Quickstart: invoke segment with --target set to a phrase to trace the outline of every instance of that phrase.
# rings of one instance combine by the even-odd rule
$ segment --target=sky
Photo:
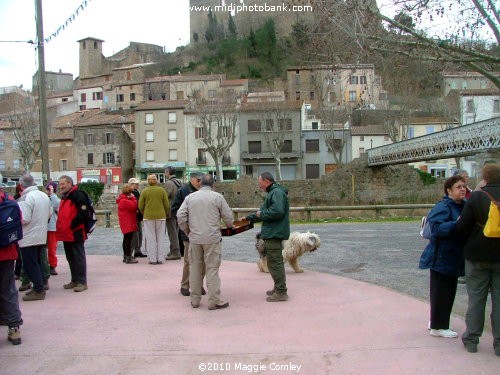
[[[189,0],[85,0],[42,0],[44,39],[52,38],[45,45],[45,71],[72,73],[74,78],[78,77],[79,40],[90,36],[103,40],[103,54],[107,57],[127,47],[131,41],[155,44],[164,47],[166,52],[174,51],[178,46],[189,44]],[[35,0],[0,0],[0,87],[23,85],[23,89],[30,90],[32,85],[32,77],[38,69],[37,52],[34,45],[25,42],[36,39]],[[72,21],[65,22],[74,16]],[[57,30],[64,25],[64,29]]]

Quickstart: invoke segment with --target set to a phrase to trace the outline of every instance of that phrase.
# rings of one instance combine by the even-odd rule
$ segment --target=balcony
[[[207,165],[207,161],[206,157],[197,157],[196,160],[196,165]]]

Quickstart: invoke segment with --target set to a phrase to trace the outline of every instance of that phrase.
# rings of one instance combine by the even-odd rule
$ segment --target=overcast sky
[[[102,53],[107,57],[127,47],[131,41],[149,43],[164,47],[168,53],[180,45],[186,45],[189,41],[189,0],[88,0],[85,6],[83,0],[42,0],[44,32],[45,39],[52,37],[45,45],[45,63],[46,71],[72,73],[75,79],[78,75],[78,40],[88,37],[93,37],[104,40]],[[25,42],[36,39],[35,0],[0,0],[0,87],[23,85],[24,89],[31,89],[33,74],[38,70],[37,53],[33,45]],[[66,26],[56,36],[52,36],[62,25]],[[74,19],[66,25],[66,21],[74,15]]]

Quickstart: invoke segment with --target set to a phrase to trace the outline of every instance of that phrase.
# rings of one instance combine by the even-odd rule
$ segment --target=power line
[[[24,41],[8,41],[0,40],[0,43],[23,43],[34,44],[36,43],[32,40]]]

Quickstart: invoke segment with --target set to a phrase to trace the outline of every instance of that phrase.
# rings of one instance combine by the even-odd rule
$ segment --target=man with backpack
[[[176,217],[170,213],[166,220],[166,225],[167,233],[169,238],[170,246],[170,251],[167,255],[165,259],[168,260],[177,260],[181,258],[180,246],[179,242],[179,238],[178,234],[179,230]],[[168,196],[169,202],[173,202],[176,193],[178,189],[182,186],[182,182],[176,178],[174,167],[168,166],[165,171],[165,181],[164,186]]]
[[[72,289],[76,292],[81,292],[87,289],[87,275],[86,258],[84,242],[87,238],[87,224],[91,207],[89,205],[89,200],[85,192],[78,190],[78,186],[73,184],[73,180],[70,176],[64,175],[59,178],[59,189],[62,195],[60,204],[58,217],[56,225],[57,239],[63,242],[66,258],[69,265],[71,276],[71,281],[67,284],[63,285],[64,289]]]
[[[14,270],[14,263],[18,256],[17,245],[18,239],[22,238],[21,213],[18,205],[13,198],[3,191],[3,187],[0,187],[0,202],[1,234],[0,245],[0,320],[3,324],[8,326],[8,334],[7,338],[13,345],[17,345],[21,344],[20,326],[23,322],[21,316],[21,312],[19,307],[18,292],[15,285]]]

